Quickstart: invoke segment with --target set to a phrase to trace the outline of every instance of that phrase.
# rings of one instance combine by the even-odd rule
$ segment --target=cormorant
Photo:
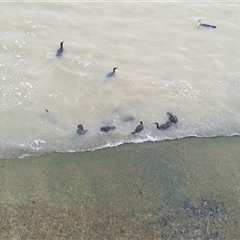
[[[100,128],[100,131],[104,132],[108,132],[108,131],[116,129],[116,127],[114,126],[104,126]]]
[[[130,122],[135,120],[135,117],[131,116],[127,117],[126,117],[121,120],[124,122]]]
[[[169,119],[172,123],[177,123],[178,121],[178,120],[177,116],[172,114],[173,113],[167,112],[166,114],[168,115]]]
[[[201,23],[201,20],[198,20],[198,27],[205,27],[216,28],[216,26],[210,25],[209,24],[205,24]]]
[[[116,68],[117,69],[119,68],[115,67],[114,67],[112,72],[109,73],[105,76],[109,78],[113,76],[114,76]]]
[[[56,56],[61,56],[64,50],[63,46],[63,42],[64,42],[63,40],[60,44],[60,47],[57,51]]]
[[[80,135],[86,134],[85,133],[89,130],[84,130],[82,123],[81,125],[80,123],[77,127],[77,129],[76,133]]]
[[[168,121],[164,124],[160,125],[157,123],[153,123],[156,124],[158,129],[163,130],[165,130],[169,128],[172,124],[172,122],[170,121]]]
[[[134,134],[139,132],[143,130],[143,123],[141,120],[140,123],[136,128],[134,132],[131,132],[131,134]]]

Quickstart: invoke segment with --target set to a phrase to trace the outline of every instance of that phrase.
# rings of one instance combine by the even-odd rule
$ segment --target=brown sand
[[[62,154],[55,153],[39,157],[29,157],[22,159],[0,160],[0,174],[1,178],[0,195],[0,239],[238,239],[240,235],[239,224],[240,220],[239,207],[240,183],[240,137],[223,137],[221,138],[188,138],[179,140],[139,144],[127,144],[114,148],[100,150],[95,152]]]

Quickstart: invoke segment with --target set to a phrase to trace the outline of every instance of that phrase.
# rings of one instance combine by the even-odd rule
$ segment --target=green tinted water
[[[172,239],[237,239],[239,232],[238,224],[239,220],[239,191],[240,169],[239,158],[240,150],[239,146],[240,138],[236,137],[206,139],[188,138],[180,140],[138,144],[126,144],[119,147],[84,153],[64,154],[57,153],[35,158],[27,158],[16,160],[1,160],[1,180],[0,195],[2,207],[1,218],[5,230],[4,234],[16,237],[16,231],[20,236],[35,236],[42,237],[46,235],[50,239],[58,234],[60,239],[81,239],[76,236],[81,236],[85,239]],[[14,224],[9,224],[8,219],[14,219]]]

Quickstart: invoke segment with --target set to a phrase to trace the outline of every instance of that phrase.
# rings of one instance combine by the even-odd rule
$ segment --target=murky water
[[[240,28],[238,23],[239,15],[239,3],[88,3],[1,3],[1,28],[0,87],[1,116],[0,123],[0,158],[22,157],[31,154],[42,154],[48,152],[70,152],[91,150],[118,145],[127,142],[158,141],[193,136],[201,137],[239,135],[240,104],[239,97],[240,84],[239,71]],[[154,122],[164,123],[169,119],[165,113],[169,111],[177,115],[179,122],[173,125],[166,131],[157,130]],[[135,137],[130,134],[141,121],[144,125],[144,130]],[[81,124],[89,131],[83,136],[76,136],[77,124]],[[216,25],[216,29],[197,28],[199,18],[204,23]],[[106,134],[98,130],[105,125],[114,125],[116,129]],[[55,55],[61,41],[64,41],[64,52],[60,58]],[[114,67],[118,68],[114,76],[105,77]]]

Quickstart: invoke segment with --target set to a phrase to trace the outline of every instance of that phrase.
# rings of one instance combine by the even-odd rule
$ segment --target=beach
[[[20,240],[76,240],[83,239],[142,240],[239,239],[240,151],[240,104],[239,51],[240,47],[239,2],[178,2],[131,2],[27,2],[1,3],[1,17],[0,108],[0,239]],[[107,132],[100,129],[112,129]]]
[[[20,159],[0,159],[1,182],[0,191],[0,221],[1,226],[0,239],[239,239],[239,194],[240,164],[239,160],[240,150],[240,137],[232,137],[200,138],[190,137],[177,140],[141,143],[137,144],[131,143],[91,152],[67,153],[53,153],[35,157],[27,157]]]

